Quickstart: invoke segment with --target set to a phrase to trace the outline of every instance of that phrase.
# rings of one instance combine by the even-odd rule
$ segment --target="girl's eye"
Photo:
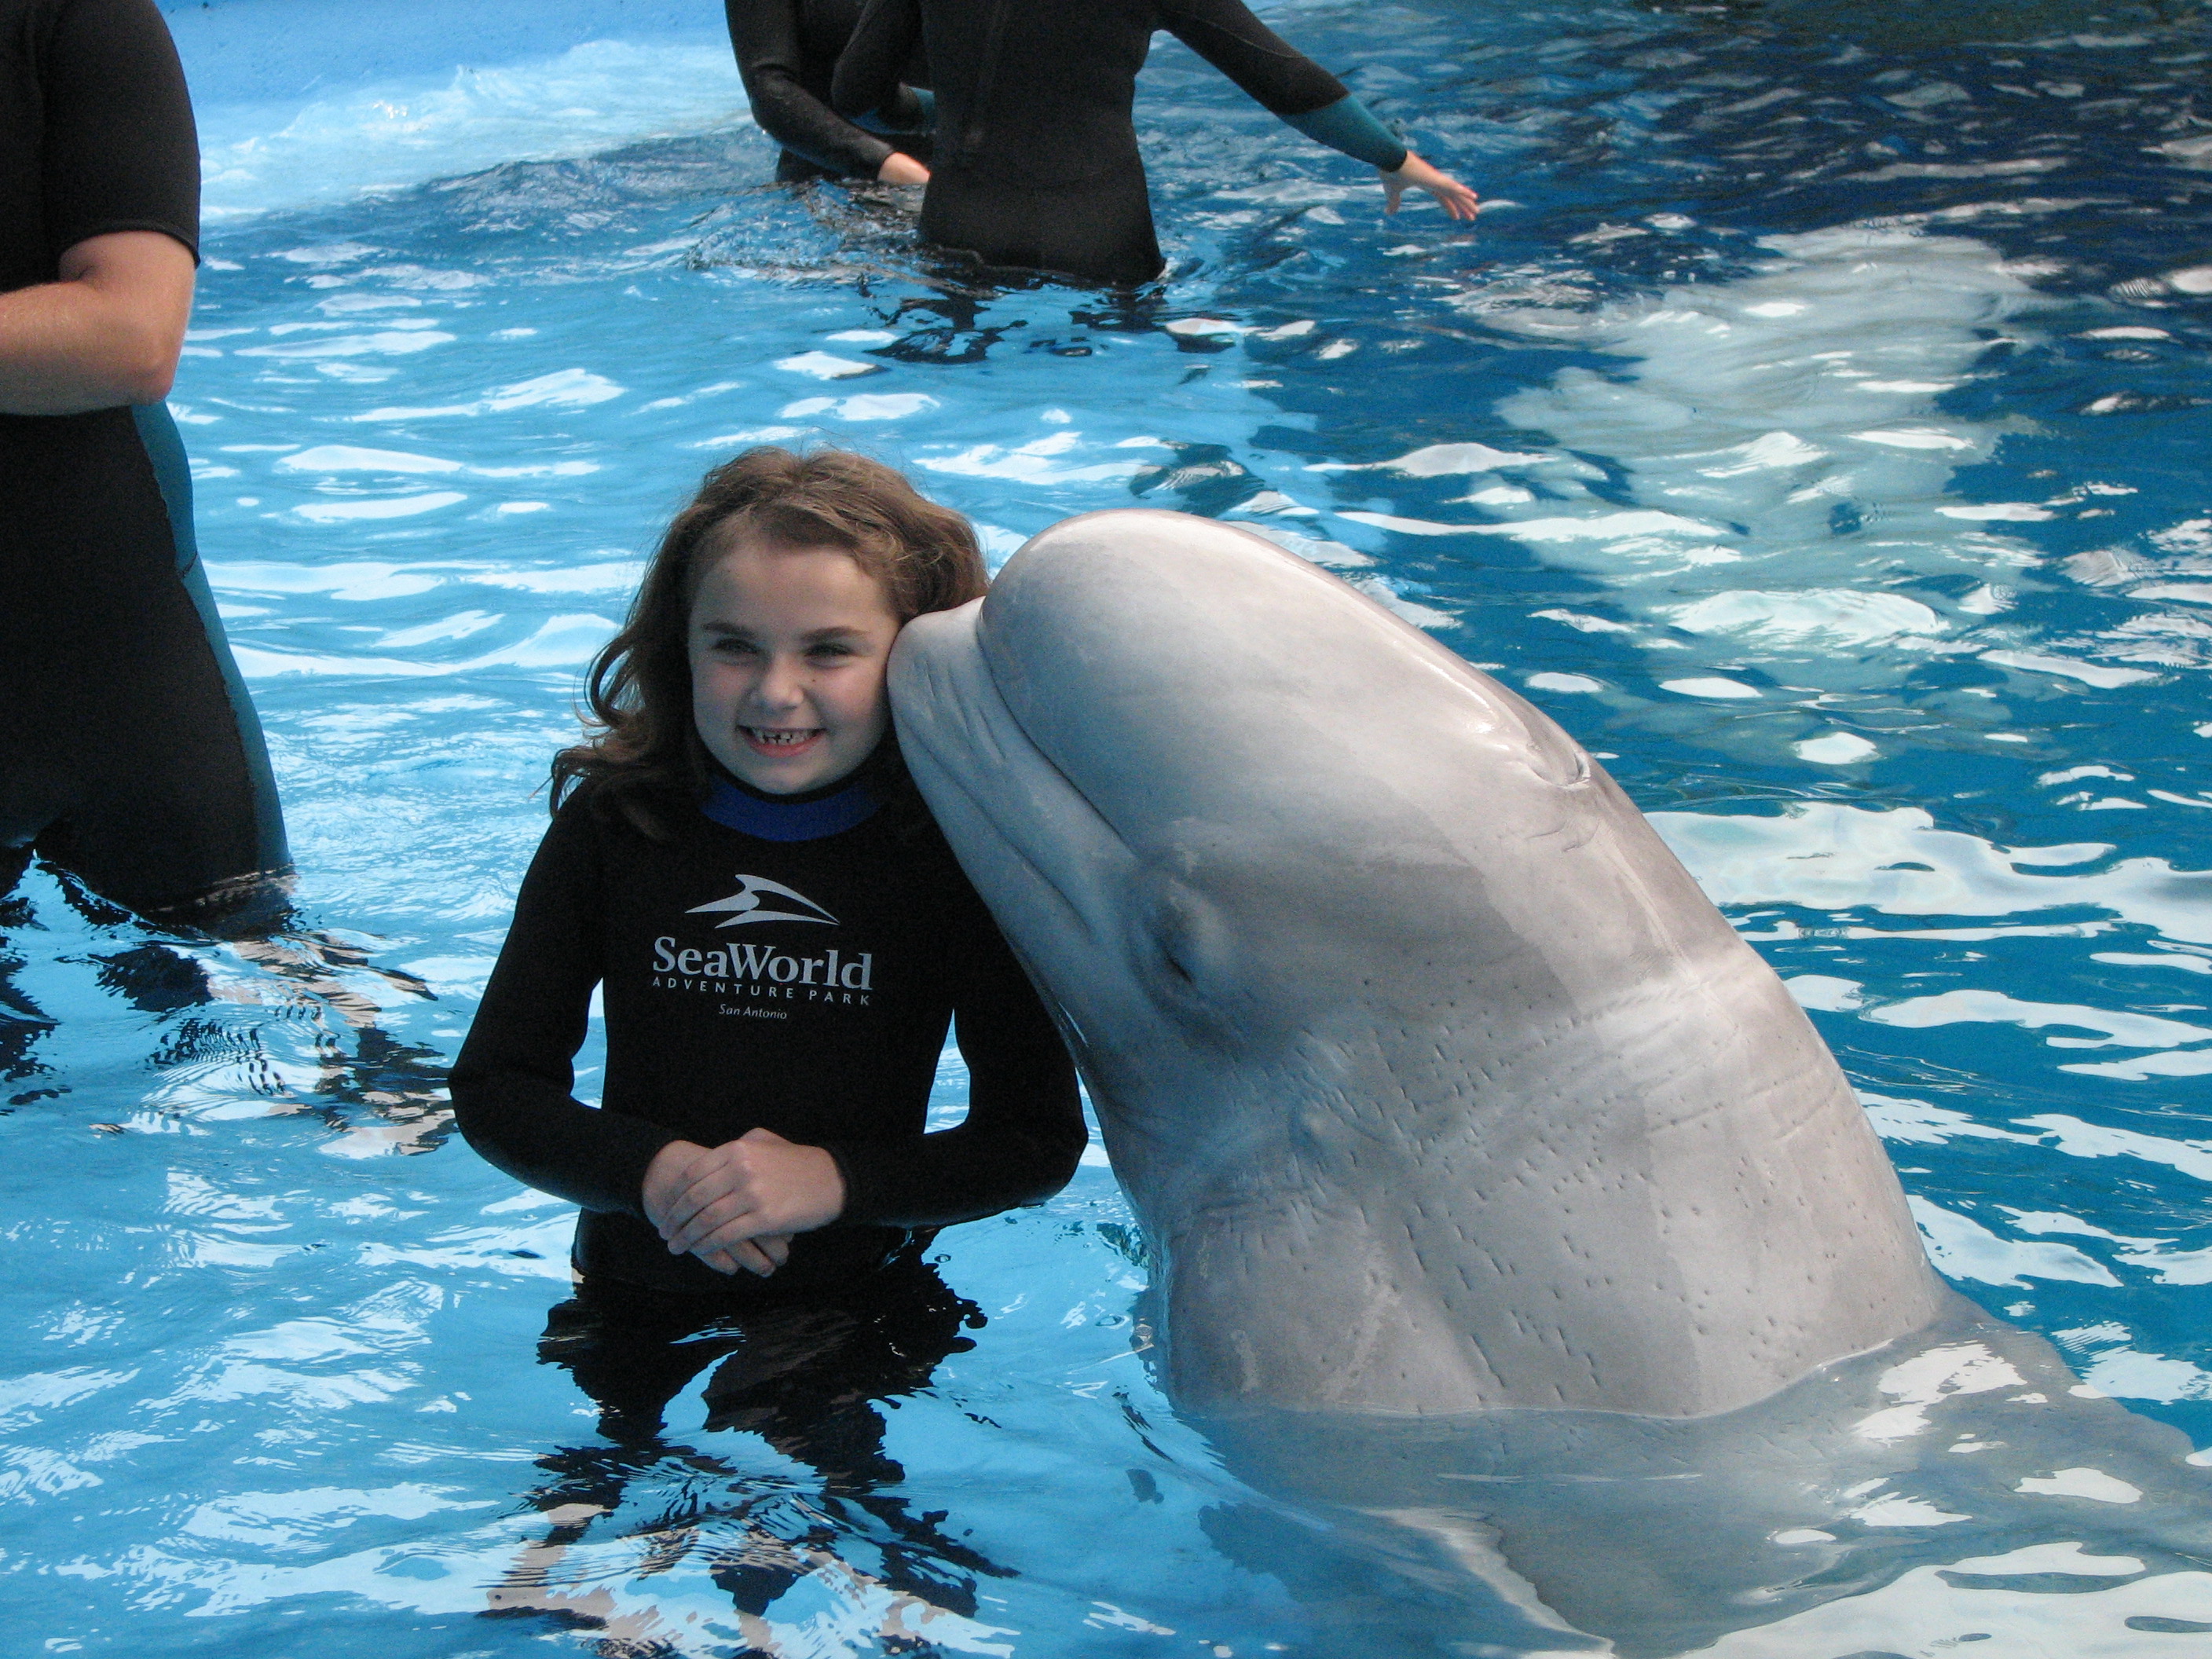
[[[753,654],[757,648],[749,641],[730,636],[720,636],[711,643],[710,648],[714,653],[727,656],[741,656]]]

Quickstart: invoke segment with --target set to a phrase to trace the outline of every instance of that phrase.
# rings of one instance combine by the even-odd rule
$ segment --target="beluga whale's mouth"
[[[890,683],[903,753],[951,842],[1066,1032],[1158,1266],[1166,1382],[1185,1404],[1430,1413],[1515,1405],[1695,1416],[1757,1401],[1817,1367],[1927,1326],[1940,1300],[1893,1171],[1833,1060],[1769,968],[1741,941],[1614,783],[1549,718],[1336,578],[1241,529],[1170,513],[1133,509],[1079,516],[1033,538],[979,603],[910,623],[894,653]]]

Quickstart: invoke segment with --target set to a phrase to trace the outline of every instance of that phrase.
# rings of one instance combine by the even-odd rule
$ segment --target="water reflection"
[[[2206,786],[2206,245],[2201,6],[2121,4],[2087,21],[2046,5],[1468,7],[1304,9],[1299,36],[1492,203],[1472,234],[1414,210],[1387,224],[1359,168],[1287,143],[1178,46],[1157,52],[1138,112],[1175,279],[1145,296],[983,285],[914,251],[898,201],[766,189],[773,148],[728,111],[725,43],[634,43],[283,112],[204,110],[218,222],[179,394],[212,577],[270,733],[313,923],[354,950],[259,963],[88,917],[38,872],[0,913],[7,1269],[0,1277],[0,1493],[18,1517],[0,1565],[18,1626],[58,1647],[323,1644],[334,1654],[660,1650],[1410,1653],[1556,1650],[1609,1620],[1730,1656],[1907,1652],[1982,1633],[1991,1649],[2169,1652],[2212,1620],[2153,1445],[2054,1401],[2085,1449],[1950,1454],[1943,1431],[2041,1409],[1951,1389],[1914,1453],[1790,1429],[1708,1477],[1728,1498],[1645,1510],[1538,1483],[1443,1481],[1501,1467],[1291,1437],[1234,1462],[1161,1405],[1127,1348],[1143,1256],[1103,1168],[1042,1212],[945,1234],[946,1279],[991,1320],[882,1413],[883,1485],[851,1492],[742,1428],[706,1429],[708,1364],[673,1399],[657,1442],[605,1440],[566,1370],[530,1358],[567,1285],[568,1212],[438,1145],[437,1059],[457,1046],[543,819],[543,768],[653,531],[708,462],[748,441],[860,441],[981,520],[994,557],[1068,513],[1140,501],[1230,515],[1347,575],[1539,700],[1594,747],[1799,992],[1869,1099],[1954,1282],[2056,1344],[2087,1383],[2212,1440],[2212,1138],[2204,1111]],[[1971,1491],[1905,1472],[1946,1462],[2014,1473]],[[267,191],[301,178],[332,204],[264,215]],[[2088,1496],[2080,1468],[2137,1488],[2134,1504]],[[1863,1416],[1910,1403],[1870,1381]],[[2051,1362],[1988,1340],[2025,1377]]]

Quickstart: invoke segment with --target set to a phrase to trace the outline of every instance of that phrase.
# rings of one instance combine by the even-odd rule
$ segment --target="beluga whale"
[[[1741,939],[1604,769],[1542,712],[1346,583],[1244,529],[1168,512],[1123,509],[1068,519],[1029,540],[979,602],[908,624],[890,670],[899,743],[921,791],[1068,1038],[1152,1258],[1160,1376],[1176,1405],[1214,1415],[1247,1411],[1439,1416],[1524,1407],[1686,1419],[1739,1410],[1832,1364],[1927,1328],[1951,1304],[1928,1264],[1895,1173],[1833,1058],[1771,969]]]

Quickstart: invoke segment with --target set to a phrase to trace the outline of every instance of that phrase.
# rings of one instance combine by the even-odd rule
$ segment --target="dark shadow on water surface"
[[[382,1018],[386,1000],[436,1000],[419,976],[376,963],[375,942],[303,926],[305,918],[288,909],[283,925],[263,934],[225,939],[157,931],[55,870],[54,888],[78,925],[91,931],[90,946],[77,957],[101,993],[149,1019],[149,1102],[158,1103],[167,1078],[192,1078],[195,1088],[266,1099],[270,1114],[313,1113],[337,1133],[402,1153],[428,1152],[453,1133],[442,1054],[387,1030]],[[15,981],[27,958],[9,946],[10,933],[46,933],[30,893],[17,888],[0,894],[0,1111],[68,1092],[38,1048],[60,1036],[64,1025]]]
[[[915,1249],[849,1297],[781,1299],[762,1293],[755,1304],[719,1311],[631,1286],[584,1286],[550,1313],[538,1362],[566,1370],[599,1409],[602,1445],[560,1448],[536,1460],[550,1478],[526,1498],[549,1523],[489,1593],[490,1618],[547,1617],[573,1629],[604,1629],[617,1641],[629,1619],[592,1580],[562,1564],[578,1543],[632,1540],[661,1571],[690,1557],[730,1599],[740,1624],[765,1651],[777,1651],[766,1622],[775,1603],[803,1581],[828,1571],[896,1598],[884,1624],[883,1651],[924,1654],[935,1648],[905,1638],[908,1613],[975,1615],[976,1581],[1016,1575],[944,1530],[946,1511],[918,1512],[897,1491],[906,1473],[884,1450],[885,1413],[927,1387],[944,1358],[971,1350],[985,1320],[975,1304],[954,1292]],[[667,1438],[667,1407],[704,1371],[702,1434],[750,1434],[811,1472],[819,1486],[746,1474],[725,1456]]]

